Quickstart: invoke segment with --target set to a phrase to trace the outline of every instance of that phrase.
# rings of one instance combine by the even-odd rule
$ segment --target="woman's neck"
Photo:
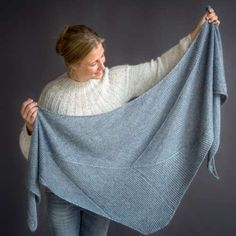
[[[89,79],[85,79],[84,77],[84,79],[75,72],[72,70],[68,70],[68,72],[67,73],[69,78],[78,82],[83,83],[89,81]]]

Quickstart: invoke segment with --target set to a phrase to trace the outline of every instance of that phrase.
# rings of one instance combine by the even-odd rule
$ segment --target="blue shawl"
[[[168,224],[174,215],[181,200],[204,159],[206,158],[209,170],[218,179],[214,158],[219,146],[220,134],[220,108],[227,98],[227,90],[224,73],[222,49],[219,27],[205,22],[200,33],[180,61],[164,79],[140,96],[124,105],[112,111],[97,115],[87,116],[70,116],[57,114],[40,107],[34,125],[29,156],[27,184],[29,196],[28,203],[28,226],[34,232],[37,227],[37,205],[40,200],[40,185],[45,186],[60,197],[83,208],[127,226],[144,234],[149,234],[159,230]]]

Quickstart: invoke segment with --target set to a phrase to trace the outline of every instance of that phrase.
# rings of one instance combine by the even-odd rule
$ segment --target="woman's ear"
[[[71,71],[76,69],[76,64],[72,64],[68,65],[68,70]]]

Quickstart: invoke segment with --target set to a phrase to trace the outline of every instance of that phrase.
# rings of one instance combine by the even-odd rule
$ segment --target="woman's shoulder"
[[[64,79],[65,81],[66,73],[63,73],[51,80],[47,83],[46,84],[43,88],[42,92],[50,90],[53,90],[57,88],[58,86],[59,88],[61,83]]]
[[[127,76],[128,68],[129,67],[128,64],[123,64],[125,65],[117,65],[110,68],[109,69],[109,80],[112,81],[118,81],[116,80],[121,81],[123,77],[124,78],[128,77]]]
[[[129,64],[125,64],[123,65],[119,65],[113,66],[109,68],[109,74],[119,73],[123,73],[127,71],[128,65]]]
[[[64,73],[51,80],[44,86],[41,92],[38,103],[40,104],[38,105],[42,105],[46,102],[44,101],[49,99],[47,98],[54,97],[57,93],[62,90],[63,81],[65,81],[66,75],[67,77],[66,73]]]

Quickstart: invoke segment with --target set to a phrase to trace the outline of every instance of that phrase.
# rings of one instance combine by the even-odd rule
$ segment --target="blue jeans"
[[[72,204],[60,198],[47,189],[46,194],[47,214],[49,225],[53,236],[106,236],[108,231],[110,220],[96,214]]]

